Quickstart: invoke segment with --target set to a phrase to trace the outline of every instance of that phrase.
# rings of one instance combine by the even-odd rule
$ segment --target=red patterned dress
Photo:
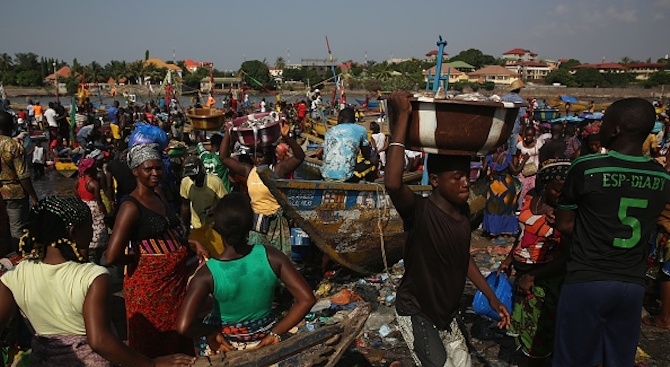
[[[174,353],[194,354],[192,340],[179,334],[175,331],[177,315],[186,291],[187,279],[187,271],[186,267],[187,251],[180,220],[174,215],[163,216],[144,206],[131,196],[128,198],[138,207],[140,214],[139,220],[131,236],[131,245],[134,251],[140,255],[136,268],[124,278],[124,294],[127,318],[129,347],[151,358]]]

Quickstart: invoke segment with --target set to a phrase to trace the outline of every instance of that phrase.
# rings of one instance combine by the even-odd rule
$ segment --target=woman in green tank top
[[[303,277],[293,266],[288,257],[276,249],[261,245],[249,246],[247,239],[253,224],[253,213],[248,196],[240,193],[230,193],[220,200],[215,209],[214,229],[221,234],[225,244],[223,253],[216,258],[207,259],[206,265],[197,271],[190,284],[178,315],[177,324],[177,332],[193,338],[204,337],[202,349],[208,347],[215,353],[241,349],[257,348],[281,342],[281,336],[298,323],[307,313],[316,301],[312,291]],[[282,281],[296,300],[284,317],[278,320],[272,313],[272,300],[278,280]],[[195,320],[200,307],[211,293],[214,300],[213,310],[203,321]]]

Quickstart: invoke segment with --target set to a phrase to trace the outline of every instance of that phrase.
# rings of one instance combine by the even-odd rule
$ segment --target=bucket
[[[240,144],[251,147],[255,146],[262,147],[273,145],[281,138],[281,128],[280,121],[285,117],[275,112],[270,113],[260,113],[248,115],[237,118],[232,121],[234,127],[232,130]],[[248,127],[242,127],[240,126],[249,120],[258,120],[271,115],[275,121],[260,126]]]
[[[437,99],[426,97],[415,97],[410,99],[412,110],[408,123],[407,139],[405,143],[408,149],[438,154],[477,156],[484,156],[506,142],[511,133],[519,108],[527,105],[504,102],[481,102],[446,99]],[[390,114],[397,109],[389,99],[388,106]],[[395,127],[391,126],[391,132]]]
[[[304,261],[308,257],[311,247],[311,242],[309,236],[300,228],[296,227],[290,229],[291,251],[291,257],[294,262],[299,262]]]
[[[556,109],[535,109],[533,113],[536,120],[543,121],[549,121],[554,119],[558,117],[559,113],[560,112]]]

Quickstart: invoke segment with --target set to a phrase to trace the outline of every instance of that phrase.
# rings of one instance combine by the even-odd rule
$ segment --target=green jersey
[[[222,163],[218,155],[209,151],[205,149],[202,143],[198,143],[197,148],[198,155],[202,162],[206,172],[218,176],[223,182],[224,186],[229,193],[231,189],[228,174],[228,170]]]

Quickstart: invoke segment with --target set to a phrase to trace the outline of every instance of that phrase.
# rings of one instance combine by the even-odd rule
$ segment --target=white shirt
[[[56,117],[57,115],[54,109],[50,108],[48,108],[44,113],[44,115],[47,121],[49,127],[53,127],[57,128],[58,126],[58,122],[57,124]]]
[[[261,104],[261,113],[267,112],[266,111],[266,103],[265,101],[261,101],[260,106]]]

